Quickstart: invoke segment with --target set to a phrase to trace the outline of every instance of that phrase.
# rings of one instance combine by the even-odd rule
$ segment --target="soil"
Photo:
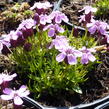
[[[79,18],[80,14],[78,11],[82,9],[84,6],[89,5],[93,5],[95,2],[95,0],[63,0],[60,10],[65,13],[68,17],[69,18],[69,22],[76,25],[80,25],[78,21],[79,21],[78,16]]]
[[[80,86],[83,92],[83,94],[79,94],[66,91],[62,91],[58,93],[55,94],[55,96],[52,96],[47,93],[43,93],[43,96],[37,101],[44,105],[51,106],[72,106],[77,105],[83,103],[89,103],[100,98],[102,98],[108,95],[109,95],[109,53],[104,53],[100,54],[100,55],[102,63],[100,64],[95,65],[95,69],[94,67],[93,71],[89,72],[87,76],[88,78],[88,79],[85,83]],[[61,11],[65,13],[69,18],[71,23],[74,24],[79,25],[78,23],[78,19],[79,15],[78,10],[82,9],[86,4],[92,4],[95,2],[91,0],[83,1],[85,0],[64,0],[63,5],[61,7]],[[0,55],[0,72],[2,72],[6,69],[8,68],[10,70],[13,64],[9,61],[7,57]],[[1,25],[0,30],[0,32],[1,34],[7,32],[3,30],[5,29],[1,29],[3,26],[3,25]],[[0,103],[1,105],[1,101],[0,99]]]

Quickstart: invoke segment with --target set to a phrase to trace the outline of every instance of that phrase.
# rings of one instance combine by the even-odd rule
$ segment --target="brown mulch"
[[[78,18],[80,15],[81,14],[77,12],[83,8],[83,7],[87,5],[91,5],[95,3],[95,0],[63,0],[63,2],[61,6],[60,10],[65,13],[68,17],[69,18],[69,22],[73,24],[79,25],[79,21],[78,23],[79,20]]]

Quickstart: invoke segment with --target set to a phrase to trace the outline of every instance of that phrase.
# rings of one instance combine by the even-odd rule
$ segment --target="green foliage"
[[[109,0],[98,0],[95,5],[97,8],[97,10],[96,15],[100,17],[107,17],[109,13]]]
[[[24,16],[31,16],[33,13],[33,11],[29,10],[25,10],[23,13]]]
[[[50,94],[53,95],[53,93],[55,93],[61,90],[66,90],[79,93],[80,93],[81,95],[82,91],[80,87],[80,84],[85,82],[88,79],[84,76],[88,73],[88,69],[90,69],[91,70],[94,63],[89,63],[88,65],[84,65],[79,62],[75,65],[69,65],[64,62],[60,63],[59,64],[56,60],[56,56],[58,55],[58,51],[54,48],[50,49],[47,49],[48,44],[51,42],[51,38],[49,36],[48,38],[47,32],[41,32],[43,31],[39,32],[38,32],[33,36],[29,38],[28,38],[27,42],[31,43],[32,45],[31,51],[28,52],[24,50],[25,49],[21,46],[13,49],[13,54],[11,55],[11,59],[12,59],[16,62],[17,62],[18,69],[17,70],[20,76],[22,76],[25,78],[29,78],[28,83],[29,81],[29,87],[30,91],[35,92],[36,96],[40,96],[41,94],[42,93],[46,91]],[[96,45],[95,41],[93,37],[87,37],[87,33],[83,36],[74,37],[72,34],[72,32],[67,31],[63,34],[66,35],[67,35],[69,39],[71,45],[78,49],[82,47],[83,46],[91,47],[95,45]]]
[[[70,34],[69,32],[67,33],[69,37],[70,43],[70,44],[76,48],[77,49],[79,49],[83,47],[84,46],[88,47],[86,48],[91,48],[96,46],[97,44],[98,43],[94,40],[96,39],[91,36],[88,36],[88,34],[87,30],[84,32],[86,33],[81,36],[77,35],[79,36],[75,37],[73,35],[73,30]]]

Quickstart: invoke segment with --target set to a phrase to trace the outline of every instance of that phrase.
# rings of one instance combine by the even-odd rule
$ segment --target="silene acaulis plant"
[[[12,30],[9,34],[1,36],[4,37],[0,41],[0,52],[8,56],[11,60],[15,62],[17,66],[15,68],[17,73],[22,80],[26,80],[27,85],[31,93],[32,91],[36,98],[41,96],[43,92],[47,92],[51,95],[63,91],[69,91],[73,93],[78,93],[83,94],[80,85],[87,81],[86,75],[93,70],[95,64],[99,63],[99,57],[98,53],[103,50],[106,52],[107,48],[106,44],[109,43],[109,35],[107,34],[107,30],[109,26],[107,23],[94,19],[94,12],[96,12],[96,9],[90,6],[86,6],[81,10],[79,11],[84,13],[79,17],[79,21],[85,28],[85,33],[79,34],[79,28],[75,27],[70,32],[67,28],[62,22],[69,22],[69,20],[65,14],[59,11],[54,11],[50,12],[48,11],[53,5],[46,1],[42,3],[41,2],[37,2],[29,9],[34,11],[35,13],[33,18],[26,19],[21,22],[16,30]],[[29,91],[26,90],[26,86],[21,86],[19,90],[14,90],[7,88],[3,90],[4,95],[0,95],[2,99],[7,100],[13,99],[15,105],[21,105],[23,102],[21,98],[22,97],[29,95]],[[1,79],[3,75],[2,73],[0,76],[0,85],[4,83],[6,79]],[[7,81],[11,80],[11,79],[17,75],[13,74]],[[105,45],[100,45],[105,38]]]

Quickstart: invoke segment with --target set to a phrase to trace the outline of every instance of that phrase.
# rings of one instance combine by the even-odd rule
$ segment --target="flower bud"
[[[9,49],[6,45],[3,45],[2,54],[6,55],[10,53],[11,53]]]
[[[32,44],[30,43],[25,43],[24,46],[24,50],[28,52],[31,51],[32,47]]]
[[[36,25],[39,24],[40,19],[38,14],[36,13],[35,12],[34,19]]]
[[[28,29],[24,28],[26,29],[22,29],[22,32],[25,39],[29,38],[28,37],[33,35],[33,29],[32,28]]]
[[[12,47],[14,48],[17,47],[17,40],[10,39],[12,40],[10,40],[11,46]]]
[[[85,15],[85,19],[89,24],[91,21],[91,12],[89,12],[89,13]]]
[[[78,37],[78,28],[74,28],[73,31],[73,35],[74,37]]]

